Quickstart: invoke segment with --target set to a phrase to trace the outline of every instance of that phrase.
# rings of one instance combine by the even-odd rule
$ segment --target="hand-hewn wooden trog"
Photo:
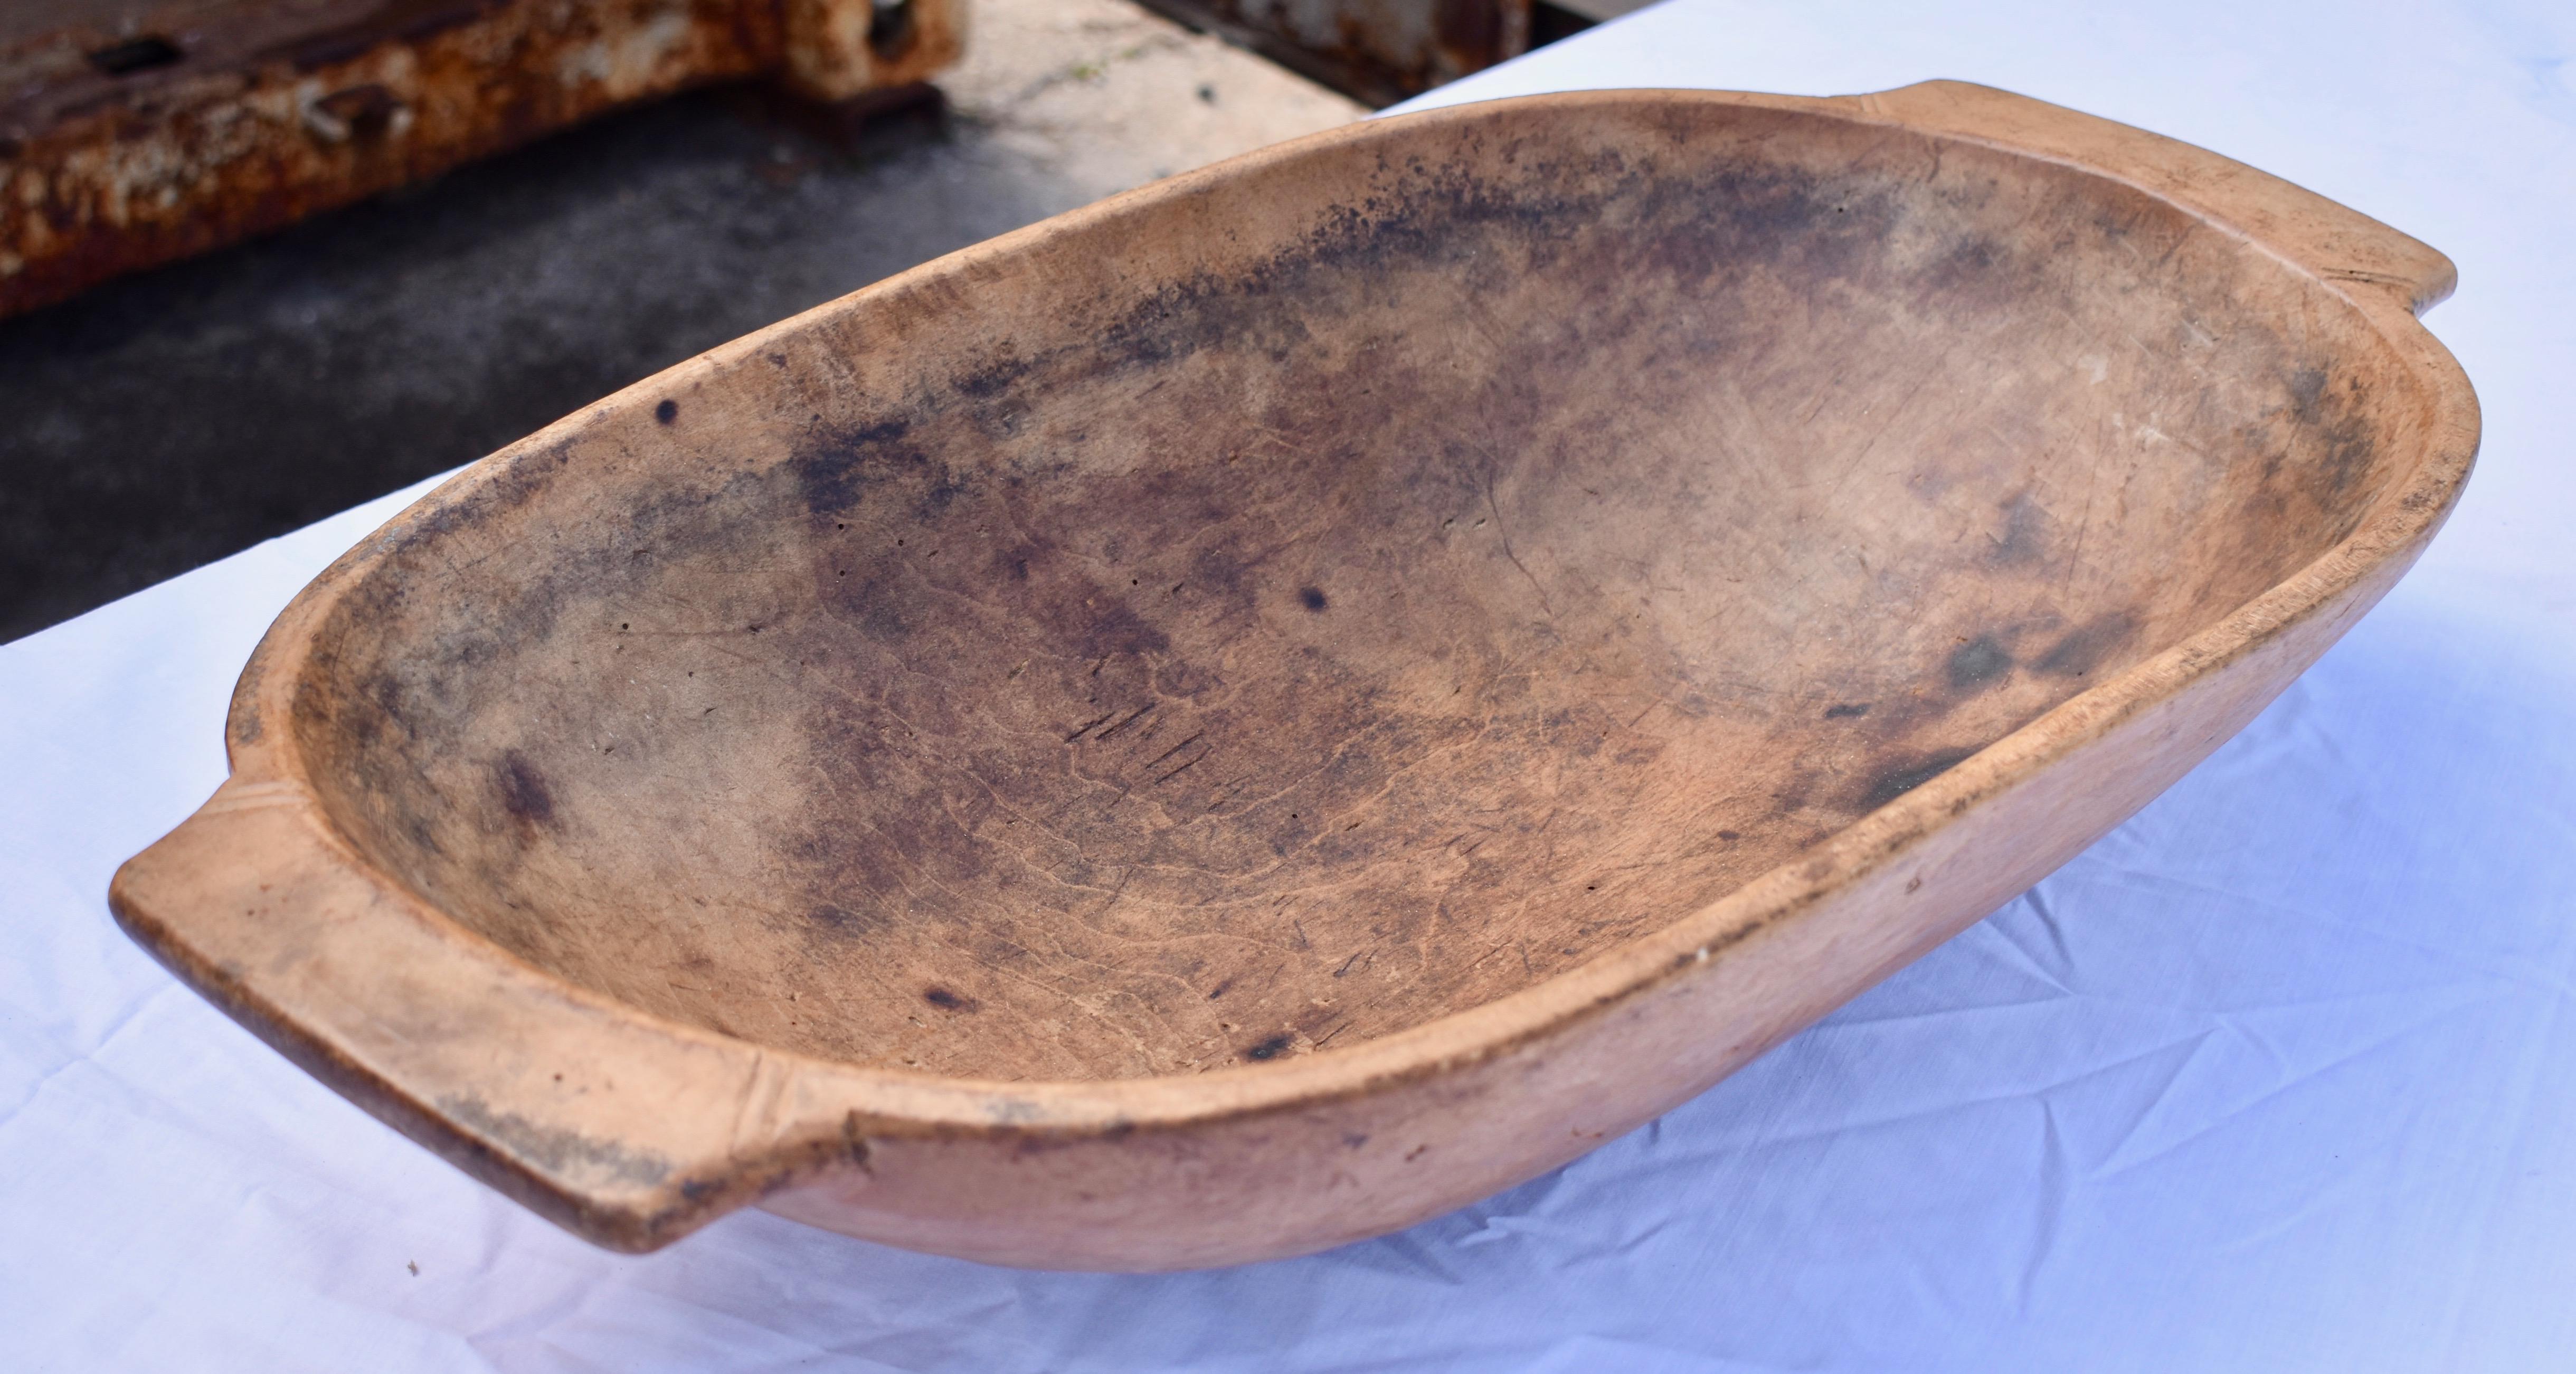
[[[118,877],[113,904],[136,939],[302,1065],[475,1175],[593,1240],[648,1249],[744,1203],[890,1243],[1033,1266],[1186,1267],[1307,1251],[1426,1218],[1564,1161],[1672,1106],[2007,899],[2156,794],[2248,719],[2397,579],[2459,493],[2477,438],[2470,387],[2412,314],[2450,288],[2448,262],[2405,235],[2210,153],[1992,90],[1941,83],[1848,100],[1630,91],[1496,102],[1357,125],[1176,178],[943,259],[672,369],[486,460],[353,550],[291,605],[244,674],[230,720],[233,780]]]

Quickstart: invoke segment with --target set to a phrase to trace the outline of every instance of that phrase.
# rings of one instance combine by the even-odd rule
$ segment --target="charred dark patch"
[[[1962,692],[1972,692],[1994,684],[2010,673],[2015,665],[2011,655],[1994,636],[1979,637],[1955,650],[1946,662],[1946,678],[1952,689]]]
[[[981,401],[1001,396],[1041,365],[1042,359],[1016,356],[988,361],[977,369],[954,378],[952,385],[956,391],[969,398]]]
[[[516,1113],[494,1109],[480,1097],[454,1093],[436,1100],[436,1109],[471,1133],[466,1142],[477,1156],[524,1168],[531,1163],[550,1173],[591,1176],[646,1186],[658,1185],[669,1177],[671,1164],[657,1155],[631,1151],[617,1141],[597,1139],[575,1131],[534,1122]]]
[[[1283,1033],[1261,1041],[1244,1051],[1245,1057],[1255,1061],[1268,1061],[1286,1054],[1294,1043],[1294,1035]]]
[[[2102,616],[2071,631],[2053,644],[2030,666],[2037,672],[2058,677],[2080,677],[2088,675],[2110,654],[2128,642],[2138,631],[2138,620],[2128,611],[2119,611]]]
[[[1106,605],[1094,607],[1089,621],[1074,638],[1074,645],[1083,656],[1095,658],[1118,655],[1144,655],[1165,652],[1171,643],[1163,632],[1144,620],[1129,606],[1122,602],[1112,602]]]
[[[2010,308],[2030,292],[2036,264],[1997,239],[1962,227],[1943,226],[1943,232],[1957,235],[1916,279],[1929,308],[1955,310],[1963,308],[1981,313]]]
[[[1935,751],[1898,760],[1887,765],[1874,775],[1860,796],[1857,809],[1864,814],[1878,809],[1940,775],[1977,752],[1969,747]]]
[[[925,526],[934,524],[945,516],[951,504],[968,490],[968,485],[959,475],[943,467],[936,474],[915,505],[914,513],[917,521]]]
[[[1829,706],[1824,713],[1824,718],[1828,720],[1845,719],[1854,719],[1865,716],[1871,708],[1870,703],[1843,703]]]
[[[2326,419],[2322,405],[2329,376],[2320,368],[2308,367],[2294,370],[2285,380],[2294,414],[2300,423],[2310,425],[2322,423]]]
[[[2377,436],[2366,418],[2369,396],[2359,378],[2339,381],[2321,368],[2310,366],[2291,370],[2282,380],[2294,429],[2293,441],[2303,440],[2312,451],[2306,464],[2305,494],[2325,513],[2347,517],[2335,526],[2334,537],[2340,539],[2358,522],[2359,508],[2345,511],[2352,493],[2372,469],[2377,453]],[[2283,456],[2276,454],[2266,476],[2278,470]]]
[[[1309,585],[1300,589],[1298,593],[1299,600],[1306,610],[1319,613],[1327,609],[1329,602],[1327,595],[1318,587]]]
[[[1974,280],[1994,271],[2007,256],[2001,246],[1993,240],[1982,237],[1968,237],[1957,242],[1935,267],[1932,274],[1933,280],[1946,284]]]
[[[675,400],[664,399],[655,407],[654,414],[656,421],[666,426],[674,423],[680,410]]]
[[[2325,451],[2316,467],[2318,478],[2312,494],[2321,508],[2346,516],[2333,529],[2336,540],[2345,537],[2358,522],[2364,503],[2351,502],[2349,511],[2344,511],[2349,496],[2373,467],[2378,449],[2375,433],[2357,412],[2339,416],[2322,434]]]
[[[821,903],[808,910],[808,920],[812,925],[837,935],[852,937],[864,936],[884,928],[887,923],[884,917],[875,913],[855,911],[835,903]]]
[[[1226,275],[1204,274],[1169,285],[1103,332],[1097,345],[1069,359],[1081,373],[1156,368],[1217,345],[1276,353],[1307,335],[1303,322],[1268,307],[1272,298],[1310,290],[1318,277],[1349,272],[1380,279],[1412,266],[1468,262],[1485,244],[1505,244],[1535,271],[1551,270],[1575,250],[1609,276],[1656,272],[1695,292],[1714,279],[1769,265],[1819,289],[1870,269],[1904,210],[1900,197],[1868,173],[1821,179],[1810,171],[1733,163],[1694,175],[1674,176],[1668,168],[1605,150],[1588,163],[1537,161],[1509,186],[1461,172],[1425,170],[1367,204],[1330,211],[1306,242],[1263,264]],[[990,366],[954,384],[964,393],[987,398],[1052,358]],[[1656,230],[1617,236],[1587,232],[1616,204],[1625,220]],[[1595,180],[1598,188],[1572,193],[1557,188],[1576,177]],[[1750,127],[1766,116],[1738,115]]]
[[[505,753],[494,769],[503,807],[517,822],[532,827],[552,827],[555,818],[554,804],[548,785],[534,765],[518,751],[513,750]]]
[[[2366,417],[2369,399],[2361,382],[2355,378],[2331,389],[2319,383],[2316,397],[2298,402],[2302,423],[2313,426],[2322,451],[2317,456],[2310,494],[2323,511],[2339,512],[2371,469],[2378,453],[2377,436]],[[2358,520],[2358,507],[2351,512],[2353,519],[2337,528],[2338,539]],[[2297,381],[2323,375],[2313,368],[2299,373]]]
[[[929,463],[926,455],[901,443],[912,427],[908,420],[893,418],[816,435],[788,461],[787,468],[809,513],[821,517],[840,515],[856,507],[869,487],[890,482]]]
[[[2009,567],[2029,564],[2041,559],[2048,541],[2050,519],[2046,511],[2025,492],[2016,495],[2004,504],[2002,529],[1988,558],[1996,565]]]
[[[980,1001],[940,986],[933,986],[924,990],[922,995],[925,1002],[944,1011],[961,1012],[974,1012],[980,1008]]]
[[[1244,548],[1242,539],[1230,536],[1211,543],[1195,552],[1188,568],[1187,584],[1195,591],[1224,602],[1239,615],[1248,618],[1254,614],[1257,592],[1256,571],[1267,560],[1268,552]]]
[[[513,510],[524,506],[551,485],[552,478],[570,466],[579,436],[568,436],[518,454],[480,494],[483,499],[454,509],[460,527],[470,527],[500,511]]]
[[[856,625],[870,640],[882,645],[895,644],[909,637],[918,594],[917,579],[911,576],[901,560],[890,552],[868,557],[834,558],[818,574],[822,604],[838,618]]]

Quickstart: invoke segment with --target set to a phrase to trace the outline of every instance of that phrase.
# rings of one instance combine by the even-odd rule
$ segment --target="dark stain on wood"
[[[2014,663],[2008,651],[1992,635],[1982,635],[1955,649],[1948,657],[1945,674],[1948,685],[1955,691],[1971,692],[1994,684],[2012,671]]]
[[[2046,649],[2030,666],[2036,672],[2064,677],[2083,677],[2092,674],[2097,667],[2131,639],[2139,629],[2138,617],[2132,612],[2120,610],[2106,613],[2066,633]]]
[[[502,807],[515,820],[529,826],[550,826],[555,818],[551,793],[542,776],[524,754],[514,750],[504,755],[496,771]]]
[[[1875,810],[1944,773],[1972,755],[1976,751],[1968,748],[1950,748],[1900,759],[1888,764],[1872,777],[1858,799],[1856,809],[1864,813]]]

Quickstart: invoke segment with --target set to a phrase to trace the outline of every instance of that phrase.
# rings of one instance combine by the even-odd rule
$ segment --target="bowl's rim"
[[[743,337],[593,404],[463,470],[343,555],[295,597],[259,644],[236,687],[227,729],[232,781],[174,833],[120,870],[110,900],[136,939],[225,1009],[337,1088],[569,1228],[620,1249],[654,1247],[827,1162],[815,1145],[863,1119],[870,1135],[1082,1136],[1186,1128],[1348,1099],[1508,1054],[1677,980],[1691,979],[1855,881],[1904,861],[1919,842],[2147,709],[2272,642],[2376,577],[2392,581],[2428,542],[2456,500],[2477,452],[2477,400],[2455,359],[2415,318],[2453,284],[2449,260],[2410,237],[2281,180],[2190,145],[2010,93],[1958,82],[1930,82],[1860,97],[1798,97],[1701,90],[1588,90],[1464,104],[1362,122],[1229,159],[963,249]],[[410,529],[511,474],[514,460],[546,449],[604,414],[651,405],[693,374],[723,367],[876,297],[966,275],[1070,227],[1097,224],[1288,162],[1531,106],[1567,111],[1680,104],[1760,108],[1903,130],[2066,166],[2167,201],[2347,301],[2416,377],[2423,450],[2339,544],[2203,630],[2091,687],[1768,873],[1574,968],[1497,999],[1371,1040],[1254,1065],[1120,1080],[979,1080],[855,1064],[768,1046],[650,1013],[535,966],[438,910],[371,863],[325,819],[308,767],[284,721],[324,619]],[[541,989],[548,1005],[627,1037],[617,1054],[712,1056],[732,1074],[797,1080],[796,1103],[751,1142],[679,1142],[679,1180],[609,1195],[486,1120],[460,1120],[451,1102],[273,985],[199,942],[191,908],[217,901],[211,880],[194,880],[168,847],[196,828],[257,809],[295,820],[263,834],[367,894],[367,912],[301,919],[404,920],[479,981],[475,997],[503,998]]]

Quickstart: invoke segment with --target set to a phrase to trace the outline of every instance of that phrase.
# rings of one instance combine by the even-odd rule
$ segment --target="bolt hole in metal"
[[[873,53],[882,60],[892,60],[902,55],[911,46],[917,30],[914,0],[873,0],[867,43]]]
[[[91,65],[104,74],[120,77],[173,65],[183,60],[184,54],[178,46],[167,38],[155,35],[144,35],[89,52],[86,56]]]

